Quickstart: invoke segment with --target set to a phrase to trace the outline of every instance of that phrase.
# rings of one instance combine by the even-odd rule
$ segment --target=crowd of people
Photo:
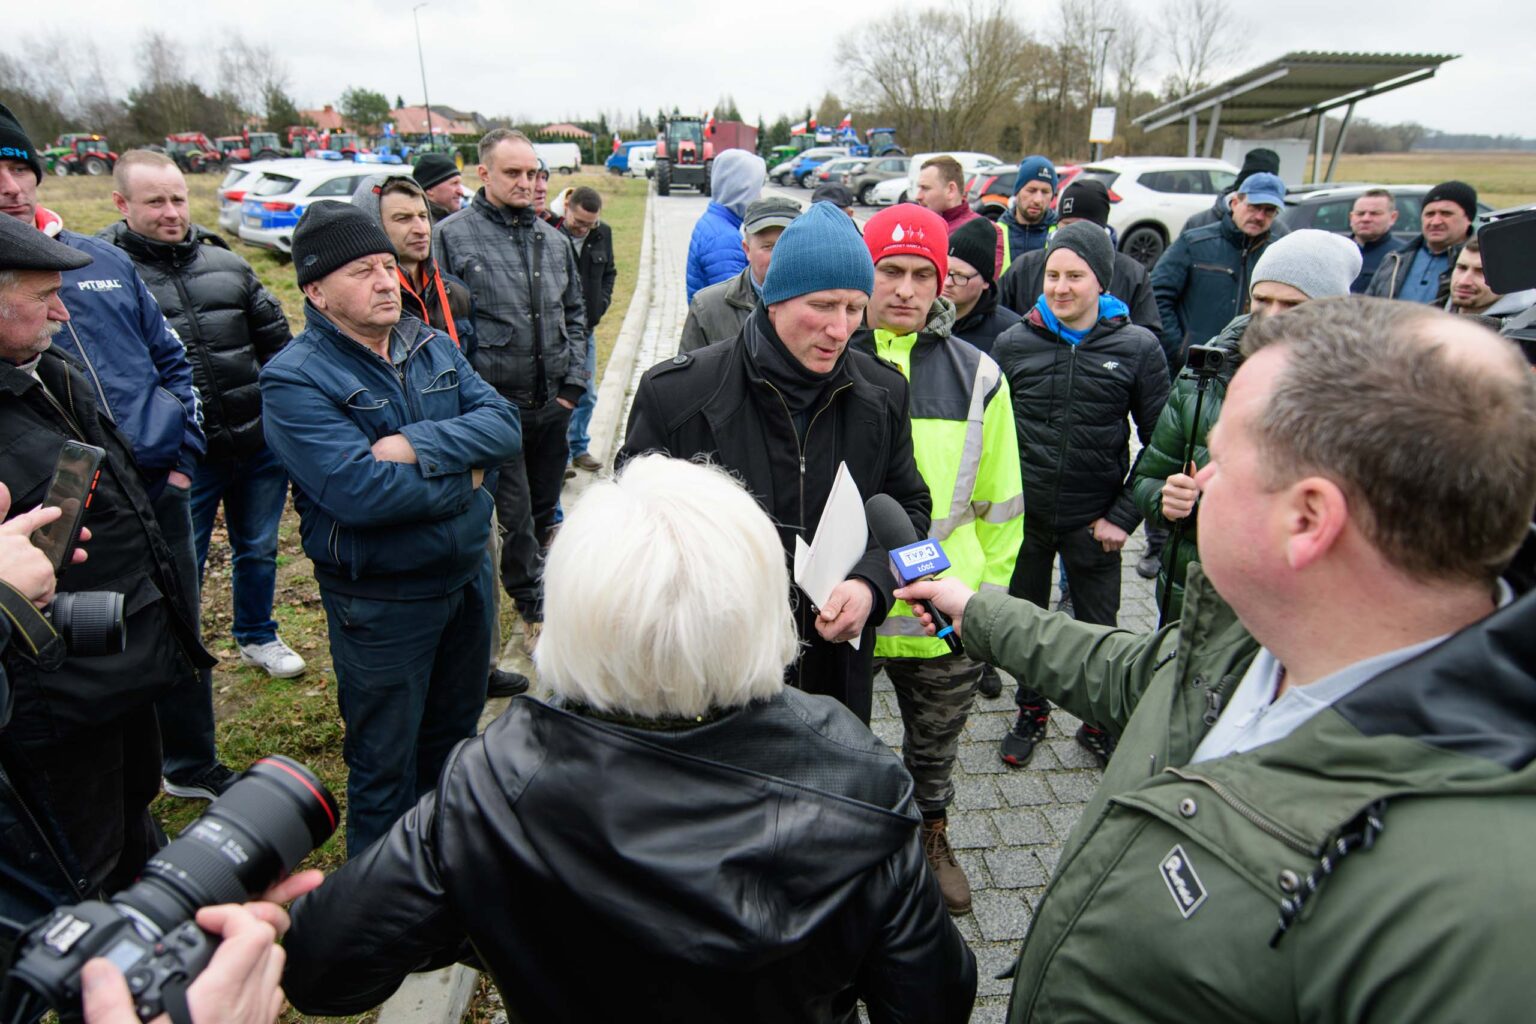
[[[363,180],[349,203],[312,204],[291,238],[304,319],[297,335],[244,260],[189,219],[182,173],[162,154],[129,152],[114,169],[119,221],[95,238],[68,231],[37,199],[43,166],[22,125],[0,110],[0,514],[0,639],[7,639],[0,739],[0,917],[10,926],[125,885],[162,840],[147,806],[157,791],[213,799],[236,778],[216,754],[210,666],[198,627],[202,570],[221,503],[234,559],[234,634],[242,660],[278,677],[306,671],[272,620],[277,525],[291,491],[324,609],[346,744],[348,862],[328,879],[296,878],[261,901],[198,919],[227,942],[191,994],[196,1024],[236,1020],[218,994],[243,990],[248,1022],[271,1017],[277,979],[305,1013],[356,1013],[378,1004],[410,973],[469,958],[490,972],[518,1019],[815,1020],[968,1020],[977,965],[953,918],[971,911],[970,883],[947,834],[959,742],[975,700],[1014,678],[1017,715],[997,754],[1011,768],[1029,763],[1054,703],[1073,713],[1105,779],[1069,839],[1013,971],[1009,1019],[1520,1019],[1533,997],[1523,968],[1536,727],[1531,705],[1536,629],[1536,377],[1498,327],[1536,295],[1495,296],[1483,276],[1475,191],[1450,181],[1424,196],[1421,236],[1400,247],[1392,193],[1371,189],[1356,199],[1351,236],[1284,228],[1278,161],[1256,149],[1230,192],[1193,220],[1150,273],[1118,250],[1101,182],[1060,183],[1051,159],[1026,156],[1000,223],[969,209],[959,163],[937,156],[919,168],[917,198],[857,224],[845,188],[818,189],[809,206],[762,192],[762,159],[727,150],[686,262],[690,310],[676,354],[643,374],[612,474],[589,453],[596,324],[611,304],[616,269],[600,192],[580,186],[548,196],[548,172],[523,134],[495,129],[479,142],[479,191],[465,201],[459,169],[441,156]],[[814,537],[841,472],[864,499],[883,494],[950,562],[942,579],[900,587],[876,538],[819,605],[791,581],[797,545]],[[106,452],[80,552],[58,577],[29,544],[60,446],[71,439]],[[123,592],[128,643],[107,657],[42,656],[34,617],[58,589]],[[1140,527],[1166,620],[1155,633],[1119,630],[1121,550]],[[542,688],[474,735],[487,697],[524,694],[529,679],[497,668],[501,596],[514,602]],[[890,677],[903,728],[899,758],[869,731],[875,674]],[[97,1024],[115,1024],[127,989],[96,963],[84,981]],[[575,506],[560,505],[567,475],[602,470]]]

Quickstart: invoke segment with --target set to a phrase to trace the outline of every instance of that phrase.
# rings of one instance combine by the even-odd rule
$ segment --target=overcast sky
[[[897,6],[885,0],[776,0],[757,4],[718,0],[593,0],[533,5],[491,0],[434,0],[419,12],[430,94],[435,103],[543,120],[594,117],[600,111],[670,108],[705,110],[723,93],[733,94],[747,119],[801,113],[828,89],[845,95],[833,60],[840,36]],[[1530,54],[1536,7],[1527,0],[1489,0],[1458,10],[1439,0],[1227,0],[1246,27],[1244,54],[1226,71],[1237,72],[1293,50],[1460,53],[1431,80],[1361,104],[1356,115],[1386,122],[1413,120],[1440,130],[1536,136],[1536,63]],[[410,0],[355,0],[351,2],[198,0],[182,3],[111,0],[17,1],[0,49],[15,52],[37,34],[53,40],[88,34],[114,59],[118,87],[125,90],[135,78],[131,43],[152,11],[155,27],[186,43],[195,73],[212,82],[212,50],[239,32],[286,55],[292,93],[302,106],[333,100],[351,84],[417,103],[422,99]],[[1035,31],[1049,26],[1055,8],[1051,0],[1011,0],[1014,12]],[[891,39],[891,59],[902,60],[902,40]],[[1153,3],[1127,0],[1132,9],[1154,11]],[[537,10],[520,22],[508,12]]]

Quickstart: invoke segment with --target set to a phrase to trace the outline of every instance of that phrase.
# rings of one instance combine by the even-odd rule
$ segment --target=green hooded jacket
[[[1530,866],[1536,838],[1536,593],[1527,595],[1345,697],[1285,738],[1244,753],[1189,766],[1189,761],[1259,648],[1196,565],[1191,567],[1183,621],[1147,636],[1080,623],[1003,595],[979,594],[967,604],[962,631],[968,655],[1003,666],[1082,719],[1115,724],[1123,735],[1099,789],[1070,835],[1016,964],[1008,1021],[1331,1022],[1528,1021],[1536,1011],[1536,873]]]

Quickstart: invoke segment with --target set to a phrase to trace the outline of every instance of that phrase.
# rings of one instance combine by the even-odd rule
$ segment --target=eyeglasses
[[[968,274],[952,269],[946,275],[949,282],[957,286],[962,286],[966,285],[979,276],[979,272]]]

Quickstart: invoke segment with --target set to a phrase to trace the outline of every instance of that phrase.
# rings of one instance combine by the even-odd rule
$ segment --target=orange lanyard
[[[440,273],[433,272],[433,281],[444,317],[447,331],[457,348],[461,346],[445,287]],[[422,311],[424,321],[428,321],[430,326],[428,311],[425,302],[412,286],[405,273],[397,269],[397,274],[403,288],[416,300]]]

